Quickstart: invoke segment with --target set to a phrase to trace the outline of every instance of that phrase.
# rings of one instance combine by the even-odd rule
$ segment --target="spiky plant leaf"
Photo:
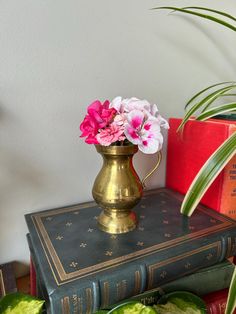
[[[207,87],[208,88],[205,88],[196,94],[186,103],[185,108],[185,109],[192,103],[193,103],[194,100],[207,91],[217,86],[222,85],[228,84],[232,85],[230,84],[235,84],[236,82],[234,81],[230,81],[228,82],[222,82],[215,84],[212,85]],[[226,94],[225,96],[226,96],[230,94]]]
[[[225,313],[226,314],[233,314],[234,310],[236,307],[236,268],[235,266],[234,272],[232,277],[230,286],[228,295],[226,308]]]
[[[210,104],[224,94],[230,90],[236,87],[235,83],[234,85],[227,86],[219,89],[213,92],[205,97],[199,102],[198,102],[191,107],[186,113],[180,125],[177,130],[178,131],[180,131],[184,126],[191,116],[199,109],[204,106],[206,107],[209,103]]]
[[[188,190],[187,194],[186,194],[181,207],[181,213],[190,217],[193,212],[203,196],[211,184],[231,158],[233,157],[236,152],[236,132],[234,132],[210,157],[205,163],[198,173]]]
[[[185,7],[182,9],[194,9],[206,11],[215,13],[223,16],[233,20],[234,21],[236,21],[236,18],[235,17],[231,15],[226,12],[221,11],[205,7],[191,6],[187,6],[189,7]]]
[[[156,7],[152,9],[165,9],[170,10],[177,11],[188,14],[194,15],[205,19],[210,20],[217,23],[222,25],[234,31],[236,31],[236,27],[233,25],[221,19],[215,17],[211,15],[204,14],[190,10],[189,10],[182,8],[175,7],[169,6],[166,6],[162,7]]]
[[[216,107],[210,109],[200,114],[196,119],[197,120],[204,121],[208,119],[217,115],[226,113],[227,112],[232,112],[236,111],[236,103],[234,102],[235,103],[230,103],[226,104]]]

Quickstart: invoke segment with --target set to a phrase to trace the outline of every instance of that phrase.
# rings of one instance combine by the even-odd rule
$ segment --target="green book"
[[[185,276],[156,288],[133,297],[131,299],[139,301],[146,305],[153,304],[157,303],[158,299],[164,294],[176,291],[188,291],[193,293],[199,296],[202,296],[212,292],[219,291],[229,287],[233,272],[235,266],[227,260],[223,262],[210,267],[205,268],[187,276]]]
[[[125,234],[113,235],[100,231],[97,226],[96,217],[100,214],[101,210],[94,202],[69,206],[37,212],[26,215],[26,221],[28,226],[30,240],[32,244],[33,258],[37,265],[36,274],[40,279],[40,284],[52,314],[77,313],[92,313],[101,308],[105,308],[120,301],[164,285],[186,275],[192,274],[199,270],[222,262],[228,257],[236,254],[236,221],[229,218],[201,205],[198,208],[190,218],[180,214],[180,209],[183,196],[168,189],[164,188],[146,192],[140,203],[135,208],[139,221],[138,227],[131,232]]]

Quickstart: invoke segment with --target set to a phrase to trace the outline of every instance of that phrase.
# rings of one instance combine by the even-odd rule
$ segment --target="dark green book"
[[[0,265],[0,298],[4,296],[9,293],[12,293],[17,291],[16,282],[13,266],[13,264],[14,263],[11,262],[7,263]]]
[[[130,299],[139,301],[146,305],[154,304],[158,302],[159,298],[165,294],[176,291],[188,291],[193,293],[199,296],[203,296],[212,292],[219,291],[228,288],[230,284],[235,266],[227,260],[223,262],[200,270],[194,273],[170,282],[154,289],[149,291],[147,291],[142,294],[133,297]]]
[[[96,218],[101,211],[95,203],[87,203],[33,213],[26,215],[26,219],[29,230],[34,259],[38,265],[41,284],[48,297],[52,314],[69,313],[90,313],[130,297],[161,286],[176,279],[195,272],[200,269],[222,262],[226,258],[236,254],[236,222],[227,217],[200,205],[190,218],[184,216],[179,213],[183,196],[168,189],[159,189],[147,192],[140,203],[136,206],[135,210],[139,218],[139,225],[137,229],[127,234],[112,235],[103,232],[97,229]]]

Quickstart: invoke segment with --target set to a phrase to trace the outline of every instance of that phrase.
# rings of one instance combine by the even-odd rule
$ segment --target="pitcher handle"
[[[145,185],[145,181],[156,171],[159,166],[162,159],[162,156],[161,151],[158,151],[157,154],[157,158],[158,156],[157,162],[155,166],[144,178],[141,183],[142,183],[143,188],[147,187]]]

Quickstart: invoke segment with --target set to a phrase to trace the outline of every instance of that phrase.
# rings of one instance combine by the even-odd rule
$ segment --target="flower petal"
[[[137,131],[128,124],[125,125],[124,133],[127,139],[132,143],[136,145],[141,143],[142,142],[140,137]]]
[[[150,154],[156,153],[158,151],[162,148],[163,138],[160,132],[158,135],[158,137],[153,137],[147,138],[142,140],[142,143],[138,145],[138,147],[143,153]]]
[[[135,129],[140,129],[142,125],[144,118],[144,113],[142,111],[136,110],[132,110],[129,114],[128,112],[127,118],[128,122],[130,125],[131,126]]]

